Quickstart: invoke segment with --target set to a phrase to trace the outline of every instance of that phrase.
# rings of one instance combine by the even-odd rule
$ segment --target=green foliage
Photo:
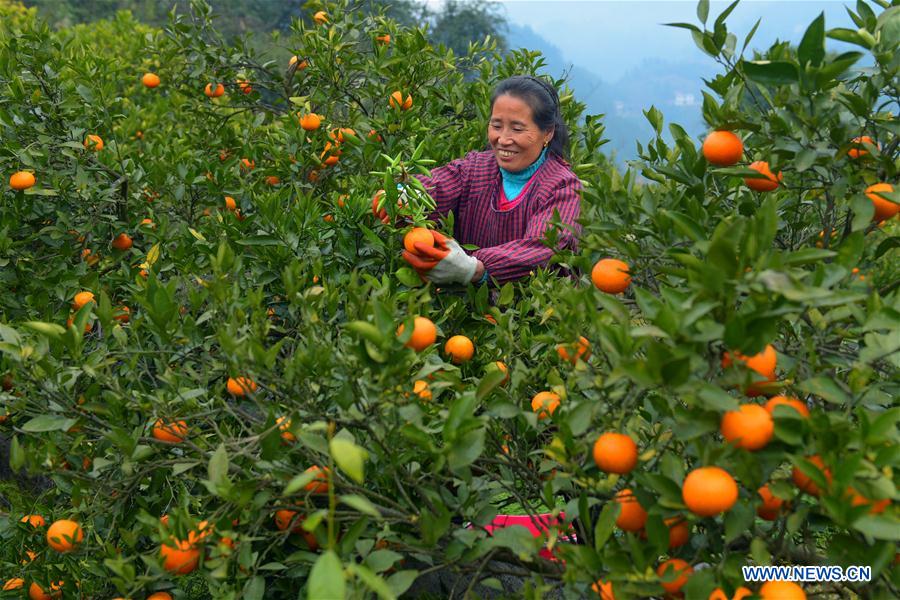
[[[548,270],[500,288],[437,289],[410,276],[399,256],[406,222],[423,223],[432,205],[413,176],[483,146],[491,88],[507,75],[541,72],[542,57],[525,49],[503,54],[494,40],[473,44],[462,58],[430,44],[425,32],[344,3],[311,5],[328,13],[327,25],[297,19],[276,39],[299,62],[273,61],[213,26],[210,7],[198,1],[161,31],[126,15],[54,31],[28,14],[0,25],[0,171],[34,170],[38,184],[22,193],[3,186],[0,209],[0,372],[11,375],[0,396],[0,432],[11,440],[10,467],[50,478],[54,487],[39,499],[46,519],[73,518],[85,526],[85,542],[75,554],[58,555],[18,517],[35,509],[20,495],[0,525],[1,572],[31,581],[77,581],[85,597],[141,597],[155,589],[179,589],[185,598],[399,597],[425,572],[444,567],[460,575],[469,592],[514,569],[536,596],[556,586],[583,597],[598,578],[614,582],[617,598],[661,596],[657,565],[668,555],[711,566],[690,580],[687,597],[708,597],[712,588],[744,585],[739,567],[749,564],[867,564],[874,581],[819,590],[884,598],[896,596],[898,425],[900,310],[897,219],[875,224],[867,185],[898,181],[897,9],[856,8],[851,33],[815,20],[795,48],[784,42],[746,59],[720,13],[711,23],[706,2],[699,5],[700,26],[681,24],[724,69],[709,85],[702,111],[710,126],[740,132],[747,161],[765,160],[785,178],[774,192],[753,193],[741,179],[755,173],[745,166],[712,167],[683,129],[652,107],[645,113],[658,135],[640,146],[641,162],[621,174],[602,156],[603,124],[559,80],[562,113],[572,132],[571,166],[584,183],[579,251],[553,258],[575,275],[564,279]],[[755,391],[798,396],[812,411],[808,420],[783,407],[775,410],[773,440],[754,453],[724,442],[718,434],[723,414],[746,402]],[[680,489],[687,472],[710,464],[726,469],[740,484],[739,501],[721,517],[700,517],[688,512]],[[436,346],[418,354],[404,345],[415,314],[432,318],[442,340],[463,333],[476,343],[474,360],[454,366]],[[601,472],[592,460],[592,443],[605,431],[627,432],[639,445],[639,466],[624,476]],[[158,556],[161,544],[193,535],[204,551],[199,570],[183,578],[164,571]],[[625,295],[599,293],[587,276],[598,259],[611,255],[628,262],[633,279]],[[498,513],[551,513],[563,523],[536,539],[519,527],[485,531]],[[614,495],[627,486],[649,514],[643,536],[618,529]],[[770,343],[778,350],[776,379],[764,383],[738,360],[723,367],[724,352],[754,355]],[[754,517],[763,483],[791,504],[773,523]],[[665,519],[684,516],[691,533],[687,545],[670,550]],[[551,389],[562,398],[551,418],[539,419],[529,399]],[[185,422],[184,442],[168,443],[153,434],[157,422]],[[856,41],[865,55],[824,53],[825,37]],[[583,335],[592,353],[569,363],[556,350]],[[794,468],[822,488],[818,497],[801,493],[790,479]],[[381,188],[391,224],[372,216],[371,198]],[[852,501],[850,488],[869,501],[890,501],[881,514]],[[409,111],[388,105],[395,89],[414,98]],[[322,114],[319,129],[301,130],[297,114]],[[74,311],[72,299],[81,289],[93,291],[96,301]],[[243,396],[227,392],[227,380],[251,378]],[[847,154],[861,134],[873,138],[861,157]],[[82,147],[88,133],[104,138],[102,152]],[[123,231],[135,241],[126,251],[110,247]],[[145,71],[161,76],[158,89],[140,85]],[[396,183],[407,183],[409,202],[398,207]],[[203,89],[222,82],[226,95],[208,99]],[[818,454],[829,470],[828,478],[806,458]],[[566,563],[540,558],[547,545]],[[38,550],[35,561],[21,563],[26,548]],[[509,382],[493,361],[508,365]],[[579,544],[560,541],[574,530]],[[430,398],[413,390],[425,381]]]

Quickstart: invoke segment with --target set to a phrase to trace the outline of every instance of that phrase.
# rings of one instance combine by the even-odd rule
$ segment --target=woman
[[[558,94],[551,84],[532,76],[514,76],[500,82],[493,92],[487,133],[489,150],[471,152],[464,157],[431,171],[431,177],[418,177],[436,202],[436,211],[429,217],[433,220],[454,211],[454,240],[435,232],[436,248],[417,244],[415,254],[403,250],[403,257],[424,278],[436,284],[506,282],[524,277],[539,267],[547,265],[555,251],[541,242],[556,211],[565,227],[559,231],[557,248],[576,250],[581,183],[566,161],[569,139],[568,130],[561,117]],[[470,244],[479,247],[469,255],[459,244]]]

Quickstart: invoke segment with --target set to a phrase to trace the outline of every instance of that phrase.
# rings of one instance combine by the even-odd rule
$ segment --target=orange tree
[[[4,173],[33,172],[35,183],[4,188],[0,210],[2,345],[2,435],[10,440],[10,466],[51,479],[50,491],[17,500],[0,522],[2,574],[23,584],[6,595],[58,585],[65,596],[141,597],[155,590],[195,596],[198,584],[215,597],[397,597],[440,570],[462,575],[438,594],[483,593],[512,573],[528,584],[512,594],[536,596],[559,585],[575,595],[646,597],[679,590],[692,599],[745,586],[740,566],[773,564],[871,565],[873,581],[807,586],[822,595],[896,597],[900,579],[894,560],[900,527],[896,510],[898,318],[895,193],[869,185],[897,183],[897,8],[857,5],[854,30],[812,23],[796,48],[784,43],[745,58],[722,13],[707,30],[708,4],[698,3],[699,26],[681,24],[722,67],[702,107],[710,128],[734,133],[701,147],[652,109],[646,113],[658,136],[640,149],[641,161],[622,175],[601,157],[602,126],[567,89],[560,100],[575,141],[570,161],[585,184],[581,251],[554,259],[577,274],[565,280],[544,271],[499,289],[440,290],[424,285],[398,259],[408,225],[423,225],[430,205],[412,175],[483,146],[490,88],[504,76],[541,69],[540,55],[523,50],[500,56],[488,40],[464,58],[428,45],[422,33],[340,3],[314,3],[268,53],[224,43],[200,2],[161,32],[126,16],[53,33],[25,12],[0,24],[0,162]],[[520,527],[486,530],[497,513],[551,514],[551,527],[538,539]],[[457,364],[442,346],[456,334],[473,340],[474,356]],[[856,44],[859,52],[825,53],[825,36]],[[372,214],[371,197],[381,188],[387,224]],[[141,83],[148,71],[161,79],[157,88]],[[398,206],[397,182],[412,189]]]

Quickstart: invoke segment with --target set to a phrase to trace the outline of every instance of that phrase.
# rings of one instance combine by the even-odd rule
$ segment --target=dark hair
[[[543,79],[528,75],[516,75],[500,81],[495,87],[491,97],[491,110],[497,98],[502,95],[511,95],[524,101],[532,110],[534,121],[543,132],[553,130],[554,134],[549,145],[549,151],[564,159],[568,158],[569,142],[569,134],[568,129],[561,116],[558,93],[553,85]]]

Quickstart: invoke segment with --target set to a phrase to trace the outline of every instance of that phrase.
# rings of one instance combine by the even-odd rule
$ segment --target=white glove
[[[446,238],[445,245],[450,252],[431,269],[425,273],[425,277],[430,281],[437,284],[448,284],[453,283],[466,284],[472,281],[476,272],[478,260],[474,257],[467,254],[453,238]]]

